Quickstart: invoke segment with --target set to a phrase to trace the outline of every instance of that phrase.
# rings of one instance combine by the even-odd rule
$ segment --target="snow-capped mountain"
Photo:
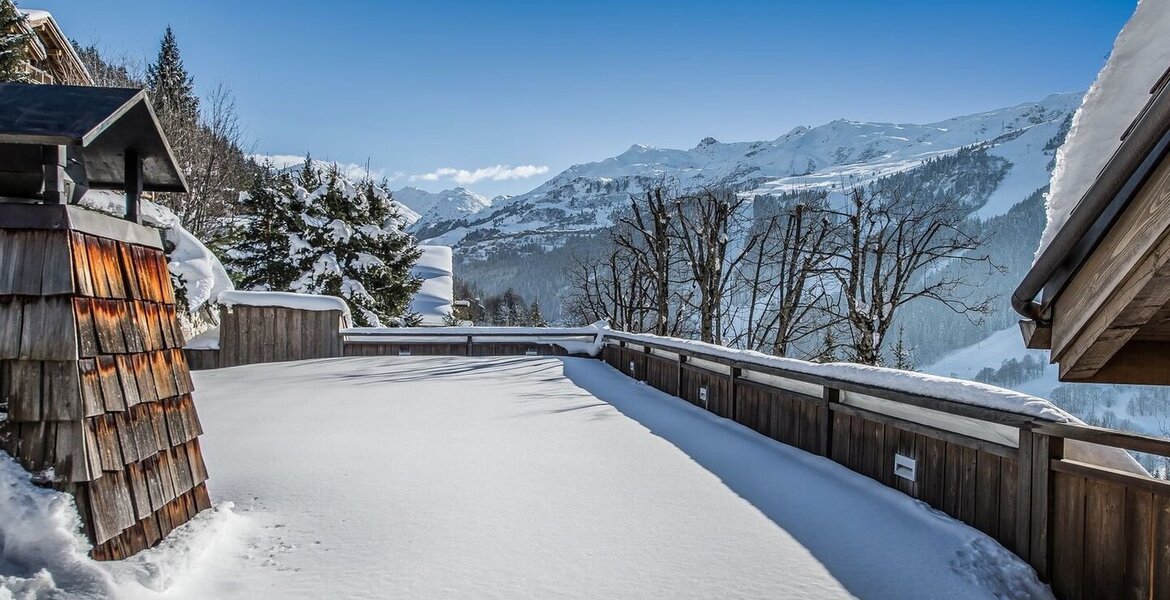
[[[725,143],[707,137],[690,150],[664,149],[635,145],[622,154],[600,161],[572,166],[530,192],[494,202],[476,211],[466,211],[447,221],[423,217],[415,231],[430,242],[461,247],[464,259],[488,258],[499,250],[536,246],[558,248],[570,234],[592,231],[611,225],[614,211],[627,205],[630,196],[663,179],[683,189],[709,185],[733,184],[761,195],[777,195],[805,189],[835,189],[852,182],[865,182],[918,168],[933,158],[952,156],[964,149],[977,151],[995,166],[993,184],[956,189],[955,200],[967,203],[982,219],[1002,213],[1047,183],[1055,148],[1050,142],[1060,134],[1080,102],[1081,93],[1055,94],[1041,101],[924,125],[859,122],[840,120],[816,127],[799,127],[773,140]]]
[[[392,193],[394,200],[408,207],[421,216],[417,224],[423,226],[433,223],[445,223],[457,221],[491,207],[492,200],[460,187],[433,193],[413,187],[405,187]]]

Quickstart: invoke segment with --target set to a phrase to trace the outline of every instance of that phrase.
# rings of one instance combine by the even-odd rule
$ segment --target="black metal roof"
[[[143,190],[160,192],[187,192],[186,183],[144,90],[139,89],[0,83],[0,144],[8,145],[9,152],[16,146],[28,146],[28,153],[40,153],[39,145],[77,146],[82,148],[90,188],[122,190],[125,183],[124,151],[134,149],[143,159]]]

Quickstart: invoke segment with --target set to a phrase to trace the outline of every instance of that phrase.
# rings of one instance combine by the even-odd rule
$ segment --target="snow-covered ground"
[[[367,357],[256,365],[195,373],[212,494],[222,507],[183,528],[164,545],[120,564],[96,564],[81,556],[67,504],[60,495],[31,488],[9,461],[0,461],[0,493],[9,495],[0,515],[0,599],[29,590],[137,598],[715,598],[1005,598],[1050,597],[1028,567],[987,537],[899,493],[823,459],[783,446],[623,376],[595,360],[524,357]]]

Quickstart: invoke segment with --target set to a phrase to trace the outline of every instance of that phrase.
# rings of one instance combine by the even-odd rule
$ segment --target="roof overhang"
[[[134,151],[143,161],[143,191],[184,193],[188,191],[187,184],[144,90],[79,86],[39,85],[9,83],[0,85],[0,144],[8,145],[11,154],[16,146],[26,146],[29,153],[39,152],[39,146],[68,146],[81,148],[90,188],[120,190],[125,187],[125,151]]]

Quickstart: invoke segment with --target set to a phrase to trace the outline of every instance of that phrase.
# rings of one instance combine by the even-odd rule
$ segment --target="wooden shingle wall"
[[[0,423],[0,446],[30,471],[42,473],[53,485],[74,495],[97,559],[121,559],[149,547],[211,504],[206,487],[207,474],[197,438],[202,432],[191,394],[193,388],[186,361],[165,254],[159,249],[86,234],[79,231],[0,229],[0,404],[7,404],[7,418]]]

